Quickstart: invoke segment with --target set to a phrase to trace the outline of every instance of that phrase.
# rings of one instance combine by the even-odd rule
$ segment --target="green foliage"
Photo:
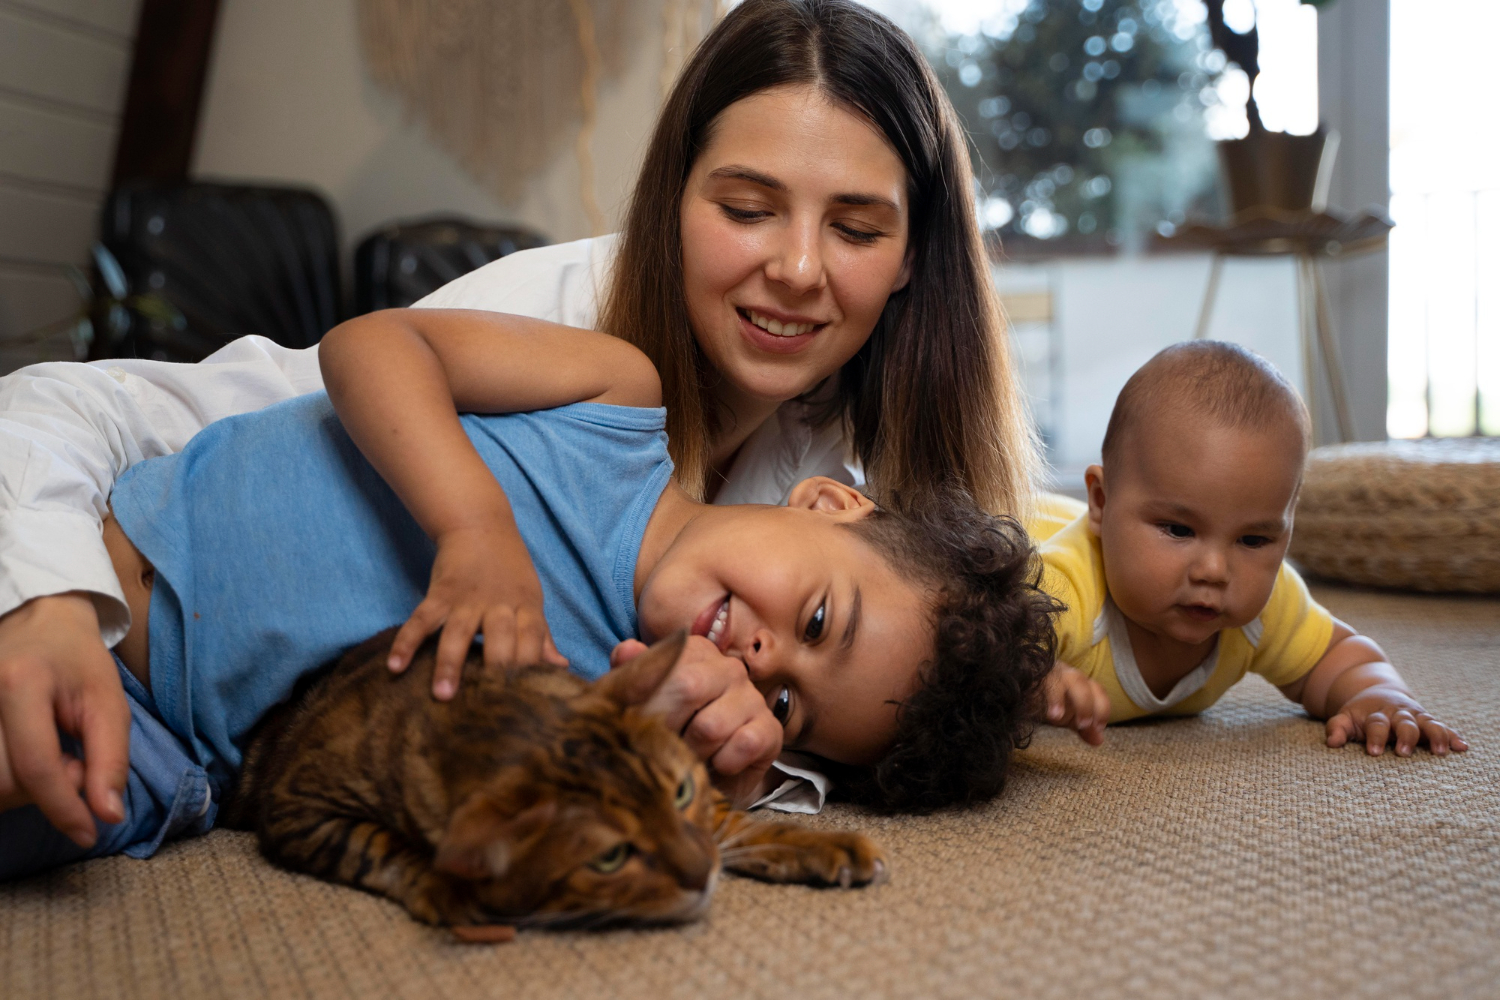
[[[1047,239],[1070,233],[1119,240],[1121,228],[1176,216],[1212,196],[1212,175],[1200,191],[1176,192],[1160,204],[1132,210],[1120,200],[1122,174],[1140,174],[1139,164],[1164,160],[1167,147],[1187,141],[1208,147],[1202,117],[1224,63],[1222,54],[1213,52],[1202,24],[1190,21],[1175,0],[1032,0],[1015,18],[986,24],[986,34],[939,36],[928,52],[972,138],[980,187],[989,199],[1002,198],[1015,213],[1000,232],[1024,232]],[[1005,216],[1004,206],[990,200],[990,223]]]

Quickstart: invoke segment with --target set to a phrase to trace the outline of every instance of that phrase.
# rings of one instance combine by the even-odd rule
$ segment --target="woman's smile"
[[[759,311],[740,308],[736,310],[740,320],[741,334],[753,348],[774,353],[785,354],[797,353],[810,345],[827,324],[808,322],[784,322]]]

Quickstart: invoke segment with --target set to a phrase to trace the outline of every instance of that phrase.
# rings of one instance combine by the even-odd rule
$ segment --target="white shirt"
[[[245,336],[195,365],[132,359],[32,365],[0,379],[0,616],[35,597],[76,590],[94,595],[105,645],[115,646],[129,630],[130,614],[101,537],[101,526],[115,478],[138,461],[180,450],[193,435],[215,420],[324,388],[315,347],[293,351],[260,336]],[[592,329],[614,255],[615,237],[609,236],[514,253],[457,279],[415,304],[419,307],[481,309],[522,315]],[[864,479],[837,424],[813,430],[802,417],[802,405],[794,401],[784,405],[745,442],[717,498],[718,503],[783,503],[793,484],[811,475],[825,475],[859,486]],[[821,783],[814,806],[801,811],[817,811],[827,783]],[[785,786],[771,797],[795,798]]]

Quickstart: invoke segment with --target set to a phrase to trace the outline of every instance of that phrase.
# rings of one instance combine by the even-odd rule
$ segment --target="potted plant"
[[[1220,142],[1219,150],[1229,191],[1231,212],[1236,218],[1248,210],[1270,208],[1290,212],[1321,211],[1325,206],[1316,204],[1319,173],[1326,155],[1330,157],[1337,151],[1327,129],[1321,125],[1313,134],[1302,136],[1270,131],[1263,126],[1253,90],[1245,106],[1250,131],[1244,138]],[[1259,73],[1259,37],[1255,25],[1243,34],[1235,31],[1224,22],[1224,0],[1205,0],[1212,43],[1244,71],[1253,83]],[[1300,0],[1304,4],[1322,8],[1333,0]]]

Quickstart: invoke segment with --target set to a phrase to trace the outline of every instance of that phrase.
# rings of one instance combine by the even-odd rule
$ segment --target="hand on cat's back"
[[[661,716],[671,730],[678,732],[697,756],[710,765],[716,785],[741,809],[753,800],[768,770],[781,751],[783,728],[772,713],[763,694],[753,684],[742,660],[724,655],[704,637],[690,636],[671,674],[644,706],[646,711]],[[611,656],[611,667],[617,667],[648,649],[644,643],[629,639],[616,647]]]

